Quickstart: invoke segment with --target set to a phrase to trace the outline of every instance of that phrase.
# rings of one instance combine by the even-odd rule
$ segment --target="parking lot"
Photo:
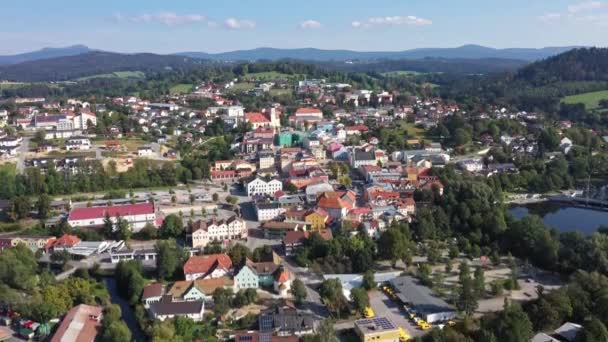
[[[369,292],[370,300],[370,304],[375,313],[375,316],[382,316],[386,317],[396,325],[402,327],[412,338],[423,334],[424,332],[419,328],[405,316],[405,311],[400,307],[401,305],[394,301],[381,291],[378,290]]]

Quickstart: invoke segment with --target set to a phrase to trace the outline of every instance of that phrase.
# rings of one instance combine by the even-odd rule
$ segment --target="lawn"
[[[604,99],[608,99],[608,90],[603,90],[605,91],[600,91],[584,93],[565,97],[562,100],[563,103],[569,104],[573,104],[580,103],[584,104],[587,109],[599,109],[599,101]]]
[[[195,87],[191,84],[180,83],[180,84],[173,85],[170,89],[170,93],[173,94],[186,94],[192,92],[194,88]]]
[[[405,129],[407,132],[409,137],[410,137],[423,140],[425,138],[426,132],[424,129],[413,124],[414,123],[401,122],[401,127]]]
[[[146,77],[144,73],[140,71],[119,71],[117,72],[110,73],[104,74],[100,74],[83,77],[76,79],[78,81],[84,81],[97,78],[141,78]]]
[[[270,93],[272,96],[277,96],[290,95],[292,94],[292,90],[290,89],[272,89],[271,88]]]
[[[4,82],[0,82],[0,91],[6,89],[13,89],[22,87],[26,85],[26,83],[14,82],[8,82],[2,81]]]
[[[228,90],[235,92],[242,92],[250,90],[255,88],[255,84],[247,82],[241,82],[237,83],[231,88]]]

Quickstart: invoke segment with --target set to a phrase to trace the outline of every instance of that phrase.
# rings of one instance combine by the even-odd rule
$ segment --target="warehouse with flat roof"
[[[397,326],[386,317],[373,317],[375,318],[364,319],[360,319],[354,322],[355,331],[362,342],[399,342],[399,330]]]
[[[431,289],[421,284],[419,280],[409,276],[403,276],[390,280],[390,283],[394,289],[398,297],[401,301],[409,306],[416,312],[418,316],[430,323],[442,322],[452,319],[456,316],[456,310],[446,302],[432,293]]]

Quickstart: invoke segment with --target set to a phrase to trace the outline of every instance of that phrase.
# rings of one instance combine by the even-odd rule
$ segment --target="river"
[[[106,287],[110,295],[112,303],[119,305],[121,309],[122,314],[122,318],[127,325],[132,334],[133,341],[138,342],[145,342],[147,339],[139,327],[133,309],[126,300],[125,300],[118,294],[116,282],[113,277],[103,277],[102,280]]]
[[[546,225],[555,228],[561,232],[569,232],[578,231],[586,235],[590,235],[597,231],[598,228],[603,225],[608,227],[608,211],[595,210],[568,206],[557,203],[547,202],[538,203],[521,206],[514,206],[509,208],[509,212],[517,218],[521,218],[527,215],[531,214],[540,216]]]

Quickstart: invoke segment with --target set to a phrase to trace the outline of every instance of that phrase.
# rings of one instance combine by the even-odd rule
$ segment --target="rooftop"
[[[368,319],[362,319],[355,321],[355,328],[362,332],[364,334],[376,333],[380,332],[387,331],[397,330],[397,328],[392,321],[385,317],[375,317]]]
[[[76,208],[71,211],[68,220],[84,220],[100,218],[109,215],[110,217],[121,216],[140,215],[153,214],[155,211],[153,203],[140,203],[138,204],[134,204],[115,206],[104,206],[88,208]]]
[[[404,303],[408,303],[418,312],[426,314],[445,312],[455,311],[450,305],[440,298],[435,296],[429,288],[420,284],[419,280],[413,278],[408,276],[403,276],[391,280],[390,282],[396,290],[398,296]]]

